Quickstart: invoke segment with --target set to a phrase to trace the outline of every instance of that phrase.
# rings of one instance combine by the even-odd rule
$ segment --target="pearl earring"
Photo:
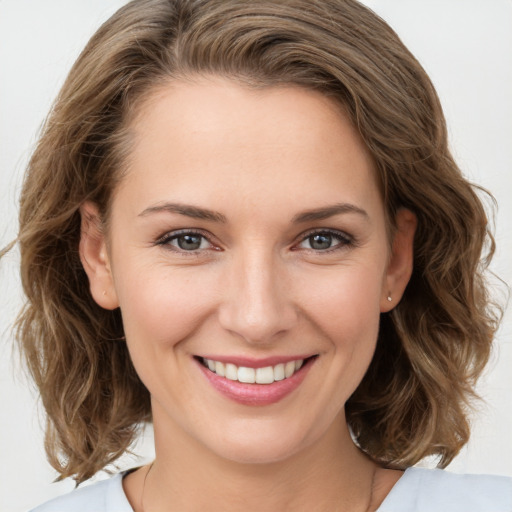
[[[389,296],[387,298],[388,302],[392,302],[392,298],[391,295],[387,295]]]

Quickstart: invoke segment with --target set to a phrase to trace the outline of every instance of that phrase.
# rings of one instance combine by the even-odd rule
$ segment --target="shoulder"
[[[466,474],[457,474],[437,469],[409,468],[395,485],[377,512],[453,512],[512,512],[512,478],[501,476]]]
[[[51,500],[35,508],[30,512],[108,512],[112,511],[121,512],[133,512],[124,492],[122,485],[122,478],[125,473],[120,473],[110,478],[81,488]]]

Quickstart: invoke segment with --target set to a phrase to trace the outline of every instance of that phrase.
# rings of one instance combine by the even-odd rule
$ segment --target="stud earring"
[[[387,295],[389,296],[387,298],[388,302],[392,302],[392,298],[391,295]]]

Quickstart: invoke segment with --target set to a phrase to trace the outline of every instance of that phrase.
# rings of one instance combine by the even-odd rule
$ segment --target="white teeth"
[[[256,373],[254,368],[240,367],[238,369],[238,380],[239,382],[248,383],[255,383],[255,373]]]
[[[285,364],[285,378],[288,378],[292,376],[295,371],[295,363],[294,361],[290,361]]]
[[[256,383],[261,384],[270,384],[275,381],[273,367],[269,366],[269,367],[260,368],[256,369],[256,375],[255,379]]]
[[[238,380],[238,374],[237,367],[233,364],[227,363],[225,366],[225,376],[227,379],[234,380]]]
[[[215,373],[216,373],[220,376],[224,377],[225,375],[225,367],[223,363],[216,361],[215,364]]]
[[[276,381],[280,381],[291,376],[303,366],[304,360],[296,360],[278,364],[274,366],[269,366],[261,368],[238,367],[231,363],[225,363],[204,358],[203,362],[210,370],[220,376],[234,381],[237,380],[243,383],[256,384],[270,384]]]
[[[281,363],[281,364],[276,365],[274,368],[274,380],[279,381],[284,379],[285,377],[285,365]]]

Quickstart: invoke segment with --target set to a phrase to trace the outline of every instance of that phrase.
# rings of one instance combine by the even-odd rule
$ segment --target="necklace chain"
[[[370,485],[370,493],[369,502],[365,512],[371,512],[371,507],[373,502],[373,498],[375,481],[377,471],[377,467],[378,466],[374,465],[371,482]]]
[[[144,508],[143,504],[146,481],[151,470],[153,466],[154,462],[153,460],[149,466],[144,478],[143,483],[140,501],[140,512],[144,512]]]

